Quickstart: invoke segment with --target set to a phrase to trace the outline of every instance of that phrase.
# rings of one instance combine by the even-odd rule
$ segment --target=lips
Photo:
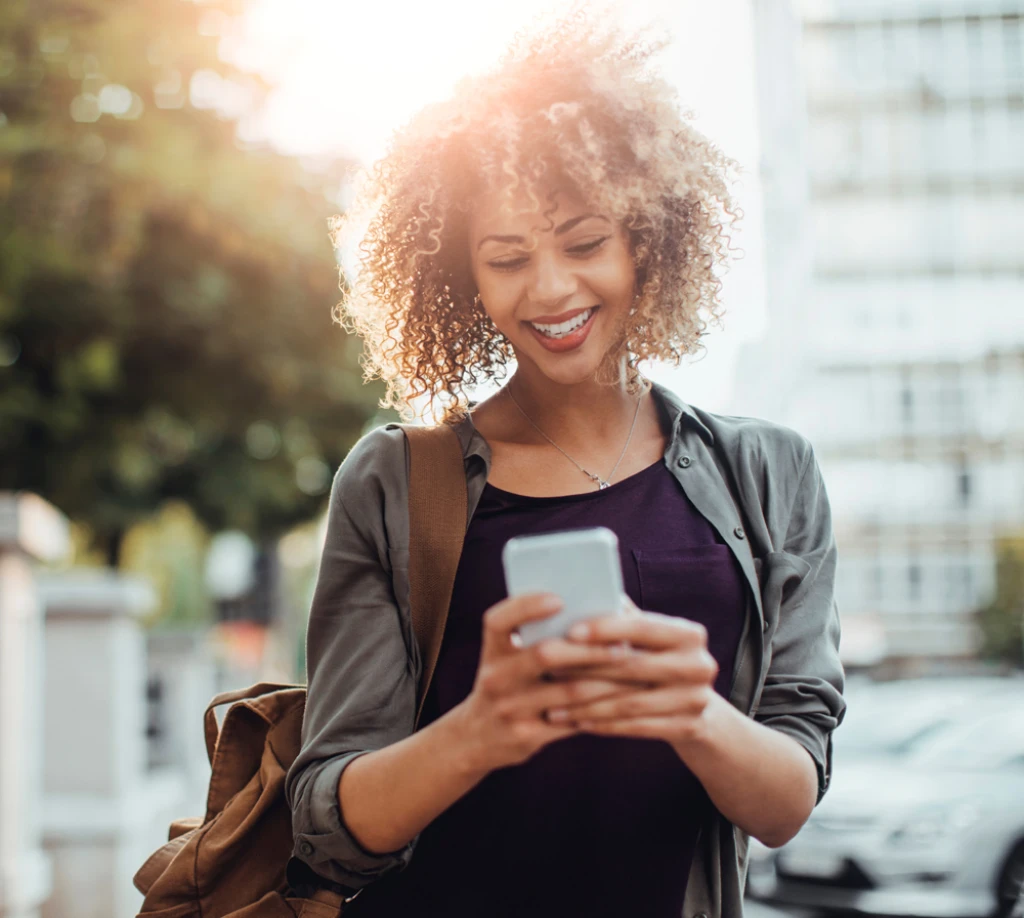
[[[535,338],[548,352],[559,353],[577,349],[585,342],[593,326],[599,310],[598,305],[564,313],[554,318],[558,321],[549,324],[558,324],[563,323],[582,313],[592,310],[590,317],[582,326],[561,337],[555,338],[550,337],[541,332],[528,321],[524,323]]]
[[[557,315],[548,316],[548,315],[535,317],[529,321],[539,324],[550,325],[554,325],[563,323],[592,308],[597,308],[588,306],[573,310]]]

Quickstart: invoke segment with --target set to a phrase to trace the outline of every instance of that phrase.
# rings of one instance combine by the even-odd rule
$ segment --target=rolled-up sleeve
[[[831,779],[831,734],[842,721],[846,708],[842,695],[845,678],[839,656],[840,624],[834,591],[837,555],[829,502],[821,473],[810,444],[806,443],[806,459],[796,492],[781,551],[770,552],[762,594],[767,618],[774,621],[774,630],[770,632],[767,674],[755,716],[759,722],[790,736],[808,750],[818,770],[818,802],[823,798]]]
[[[362,888],[387,872],[407,865],[416,840],[397,851],[379,855],[363,849],[346,827],[337,796],[341,773],[356,757],[391,744],[411,734],[415,718],[416,682],[392,585],[391,563],[383,521],[383,498],[378,480],[368,470],[380,449],[395,447],[372,433],[355,446],[335,476],[330,499],[327,532],[308,623],[306,639],[307,692],[300,751],[285,776],[285,794],[291,809],[295,856],[324,878],[353,889]]]

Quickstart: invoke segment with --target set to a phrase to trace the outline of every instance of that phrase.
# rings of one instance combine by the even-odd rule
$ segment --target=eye
[[[586,255],[597,250],[610,236],[604,236],[591,241],[573,246],[566,249],[568,253],[576,255]]]
[[[488,266],[496,270],[509,272],[517,269],[525,264],[528,260],[526,256],[522,256],[517,258],[487,262]]]

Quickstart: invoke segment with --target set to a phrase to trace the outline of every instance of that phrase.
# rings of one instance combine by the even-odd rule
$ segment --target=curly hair
[[[731,252],[729,230],[742,215],[728,189],[739,167],[689,123],[692,113],[680,111],[673,88],[651,69],[651,56],[666,44],[596,25],[580,10],[533,35],[519,35],[491,73],[462,79],[449,100],[427,106],[393,137],[387,153],[372,167],[349,215],[330,220],[331,238],[338,247],[350,225],[367,227],[358,245],[359,271],[334,312],[338,321],[364,338],[363,365],[367,379],[382,378],[388,386],[382,404],[411,417],[410,400],[425,398],[431,411],[441,402],[446,421],[466,410],[466,386],[505,376],[513,353],[510,343],[492,324],[479,301],[469,262],[468,217],[473,200],[483,191],[497,192],[510,208],[523,196],[539,210],[541,188],[566,189],[618,222],[627,232],[636,272],[637,301],[620,338],[629,386],[636,386],[638,362],[649,357],[677,363],[699,348],[709,320],[721,322],[720,282],[715,269]]]

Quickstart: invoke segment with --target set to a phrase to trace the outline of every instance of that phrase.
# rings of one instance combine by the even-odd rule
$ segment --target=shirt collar
[[[453,423],[453,427],[459,439],[465,460],[474,455],[480,456],[489,470],[491,462],[491,450],[489,445],[473,424],[470,412],[466,412],[460,419]]]
[[[709,445],[714,445],[714,437],[711,431],[698,416],[694,409],[671,390],[652,380],[652,393],[669,420],[672,442],[679,438],[681,425],[685,423],[697,430],[707,441]],[[488,468],[491,462],[491,451],[489,445],[473,424],[470,413],[467,413],[453,425],[461,444],[465,459],[475,455],[481,456]]]
[[[694,409],[671,390],[652,380],[652,392],[660,402],[669,419],[672,439],[675,440],[679,437],[681,424],[686,423],[697,430],[707,441],[709,446],[714,444],[714,436],[712,432],[700,418]]]

